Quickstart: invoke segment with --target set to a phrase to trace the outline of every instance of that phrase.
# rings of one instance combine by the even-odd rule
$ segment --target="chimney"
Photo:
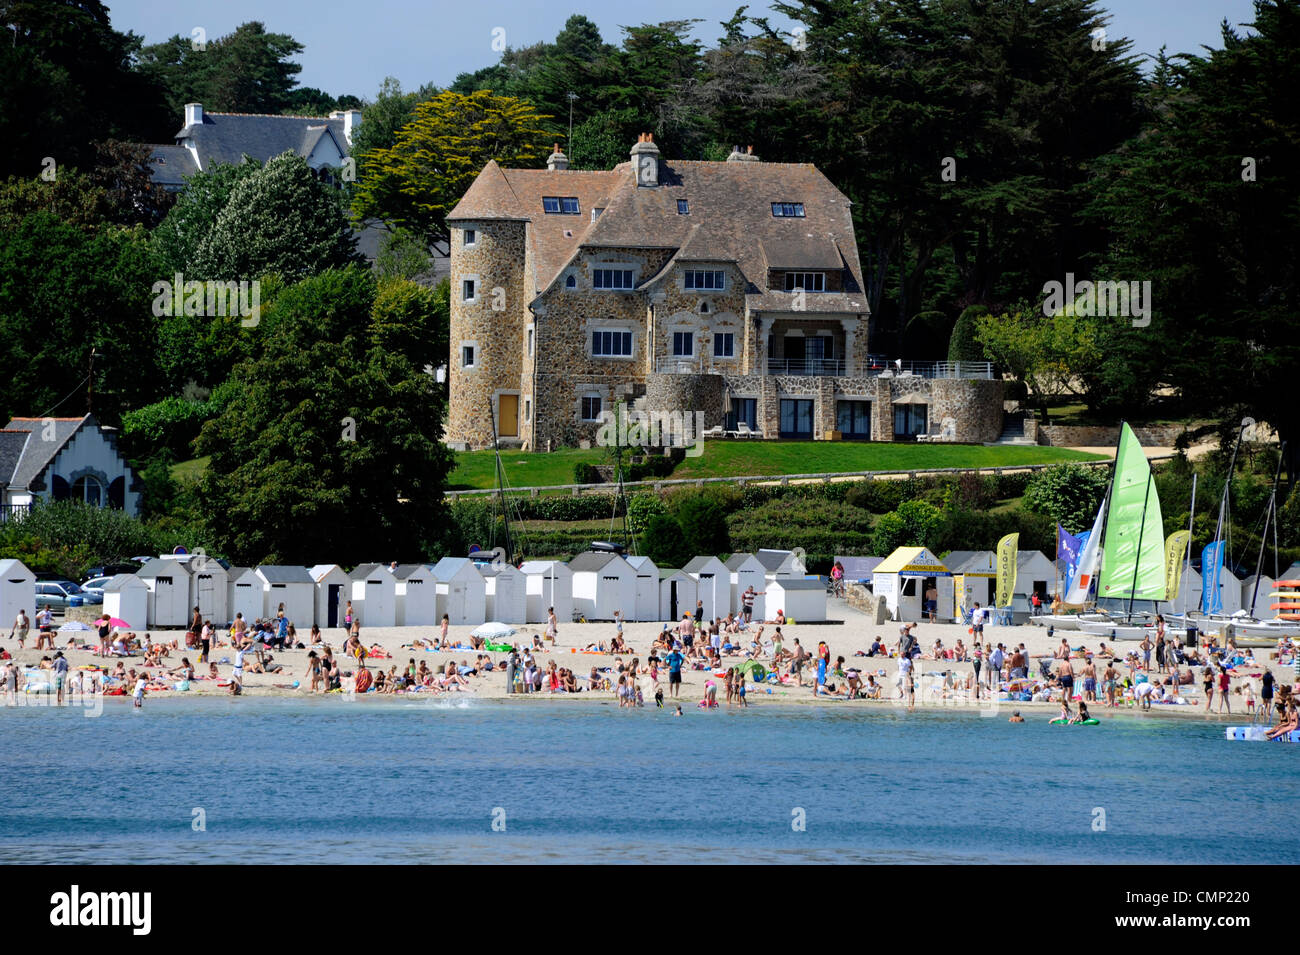
[[[555,143],[553,153],[547,158],[547,169],[551,171],[564,170],[568,169],[569,162],[567,157],[560,149],[558,143]]]
[[[753,145],[747,147],[746,151],[742,152],[739,146],[734,146],[732,151],[727,158],[726,162],[759,162],[760,158],[753,154]]]
[[[658,179],[660,153],[658,147],[654,144],[652,133],[641,133],[631,150],[631,161],[637,185],[647,187],[657,187]]]
[[[350,109],[352,110],[338,110],[330,112],[329,119],[342,119],[344,135],[348,145],[352,145],[356,129],[361,125],[361,110]]]
[[[203,125],[204,120],[204,115],[203,106],[199,103],[190,103],[185,105],[185,126]]]

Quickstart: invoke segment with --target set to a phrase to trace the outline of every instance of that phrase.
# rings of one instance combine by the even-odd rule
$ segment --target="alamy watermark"
[[[261,297],[260,280],[222,281],[185,281],[182,273],[177,272],[172,280],[161,280],[153,284],[152,292],[155,297],[152,304],[153,315],[160,318],[168,316],[216,317],[239,316],[243,327],[256,327],[260,320],[260,305]]]
[[[647,447],[685,447],[687,457],[698,457],[703,453],[704,411],[676,411],[652,412],[636,411],[602,411],[596,437],[597,446],[638,448]]]
[[[1152,285],[1151,280],[1125,282],[1107,280],[1095,282],[1086,279],[1076,283],[1074,273],[1068,272],[1064,283],[1054,280],[1045,283],[1041,289],[1046,296],[1042,308],[1044,316],[1051,317],[1071,306],[1075,314],[1081,316],[1103,316],[1132,318],[1132,327],[1146,327],[1151,323]]]

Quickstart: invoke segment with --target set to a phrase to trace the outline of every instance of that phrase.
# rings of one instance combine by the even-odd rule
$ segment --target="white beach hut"
[[[498,621],[504,623],[524,624],[527,619],[527,579],[520,570],[509,564],[475,564],[476,569],[483,578],[485,587],[485,621]]]
[[[147,629],[149,589],[144,582],[134,574],[119,574],[107,581],[103,588],[104,599],[103,612],[128,624],[131,629],[142,630]]]
[[[634,613],[627,614],[627,619],[638,621],[654,621],[659,619],[660,591],[660,579],[658,566],[648,556],[633,556],[626,559],[636,572],[637,581]]]
[[[213,558],[204,558],[201,563],[196,564],[194,558],[187,562],[191,572],[189,603],[190,608],[197,606],[204,620],[211,620],[214,627],[222,627],[228,620],[229,578],[228,571]]]
[[[315,616],[316,584],[305,566],[289,565],[261,565],[254,571],[263,584],[263,616],[270,619],[275,618],[282,604],[287,619],[298,629],[309,629]]]
[[[1030,596],[1036,592],[1042,597],[1042,613],[1049,613],[1053,594],[1056,589],[1057,569],[1055,563],[1039,550],[1020,550],[1017,554],[1017,571],[1012,603],[1013,619],[1019,620],[1027,619],[1031,611]]]
[[[230,623],[239,614],[248,625],[263,615],[264,606],[263,582],[253,568],[233,567],[228,571],[228,591],[227,610]]]
[[[731,610],[730,598],[731,594],[730,575],[725,564],[715,557],[709,556],[697,556],[681,568],[697,580],[697,600],[703,604],[704,620],[710,621],[717,617],[725,617]]]
[[[599,552],[588,552],[577,555],[568,564],[573,573],[574,607],[589,620],[614,620],[614,611],[620,611],[629,617],[636,603],[636,571],[618,554]]]
[[[527,623],[543,623],[547,621],[548,609],[553,606],[558,622],[562,623],[571,621],[573,612],[573,575],[567,564],[557,561],[526,561],[520,568],[526,579],[527,607]]]
[[[903,547],[897,549],[883,560],[873,571],[872,588],[875,595],[883,597],[893,620],[918,621],[922,619],[924,595],[932,586],[938,591],[937,608],[942,620],[945,608],[954,607],[952,575],[947,566],[924,547]]]
[[[1285,611],[1275,611],[1271,609],[1271,603],[1278,602],[1279,598],[1269,596],[1278,589],[1274,579],[1266,575],[1251,575],[1243,580],[1242,587],[1241,608],[1249,613],[1254,600],[1254,617],[1261,619],[1272,618],[1276,613]]]
[[[362,627],[395,627],[396,615],[396,578],[387,565],[375,564],[363,564],[356,567],[350,575],[351,589],[351,599],[354,611],[359,616]]]
[[[437,578],[428,566],[421,564],[400,565],[394,572],[396,579],[396,626],[432,626],[439,622],[437,591]]]
[[[755,558],[764,566],[766,578],[769,580],[779,577],[803,577],[807,573],[805,565],[802,559],[792,551],[784,550],[760,549],[754,554]]]
[[[439,623],[444,612],[452,625],[477,625],[486,621],[486,583],[470,559],[462,557],[444,557],[433,566],[440,608]]]
[[[766,607],[770,608],[774,618],[777,610],[784,610],[785,618],[796,623],[826,621],[827,596],[825,586],[821,579],[813,577],[796,578],[792,577],[782,577],[769,581],[766,591]]]
[[[667,621],[679,621],[686,612],[693,614],[698,596],[698,587],[696,579],[682,569],[660,569],[660,619]],[[760,619],[755,610],[755,619]]]
[[[33,628],[35,627],[35,574],[18,559],[0,559],[0,625],[6,624],[12,627],[19,612],[25,610]]]
[[[186,563],[169,557],[149,560],[135,575],[144,582],[149,591],[147,610],[147,627],[152,628],[164,628],[183,627],[188,624],[192,613],[190,599],[190,574]]]
[[[753,608],[753,619],[760,620],[764,619],[765,596],[767,580],[765,567],[753,554],[743,553],[732,554],[725,564],[730,580],[730,608],[738,614],[743,610],[742,596],[751,586],[755,593]]]
[[[314,582],[315,588],[315,611],[314,624],[322,628],[334,628],[344,626],[345,607],[350,591],[350,579],[346,572],[337,564],[321,564],[312,566],[308,571]]]
[[[954,605],[950,608],[950,615],[955,619],[961,620],[964,614],[972,610],[977,601],[983,609],[990,607],[993,601],[996,577],[996,557],[992,550],[963,550],[949,552],[942,561],[954,576]]]

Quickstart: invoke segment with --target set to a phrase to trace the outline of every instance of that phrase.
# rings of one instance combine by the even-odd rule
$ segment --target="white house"
[[[322,628],[336,628],[344,625],[346,595],[350,593],[350,579],[338,564],[320,564],[309,568],[309,574],[315,583],[315,613],[314,624]]]
[[[185,562],[168,558],[149,560],[136,574],[149,590],[147,606],[147,627],[152,628],[186,627],[191,619],[190,586],[190,573]]]
[[[715,557],[709,556],[696,556],[681,568],[697,580],[697,600],[703,604],[704,620],[710,621],[717,617],[725,617],[730,611],[731,586],[730,575],[725,564]]]
[[[78,417],[62,418],[13,418],[0,433],[0,502],[17,510],[39,501],[72,499],[102,507],[120,508],[137,517],[142,486],[133,469],[118,451],[116,443],[117,429],[101,427],[91,414]]]
[[[626,559],[636,572],[637,582],[634,612],[627,615],[628,619],[638,621],[654,621],[659,619],[660,597],[660,578],[658,566],[647,556],[633,556]]]
[[[742,596],[751,586],[754,590],[753,619],[764,620],[765,596],[767,582],[765,566],[752,554],[746,553],[735,553],[725,563],[730,579],[730,607],[739,614],[743,609]]]
[[[149,588],[136,574],[119,574],[107,581],[103,588],[104,599],[103,610],[111,618],[117,618],[123,621],[131,628],[137,630],[146,630],[148,617]]]
[[[190,591],[190,607],[198,606],[204,620],[210,620],[217,629],[223,626],[231,619],[228,615],[229,585],[228,571],[214,559],[206,558],[197,567],[192,559],[186,563],[191,572]]]
[[[1057,588],[1056,578],[1057,572],[1056,564],[1039,550],[1020,550],[1017,554],[1017,573],[1012,602],[1013,620],[1017,614],[1027,617],[1031,611],[1030,597],[1034,593],[1038,593],[1042,599],[1043,612],[1048,614],[1053,594]]]
[[[474,564],[484,581],[485,591],[485,620],[519,624],[525,623],[527,619],[527,577],[511,564],[503,563],[499,565]]]
[[[393,627],[396,621],[396,578],[387,565],[373,564],[364,564],[355,567],[350,576],[351,588],[351,599],[354,611],[360,618],[360,625],[370,627]]]
[[[660,619],[678,621],[687,613],[693,614],[698,597],[698,587],[696,579],[682,569],[660,569]]]
[[[954,606],[952,574],[947,567],[925,547],[903,547],[897,549],[883,560],[873,571],[872,588],[875,595],[883,597],[893,619],[903,621],[918,621],[922,619],[924,595],[932,587],[937,590],[937,607],[940,614]]]
[[[953,619],[961,619],[965,613],[973,609],[977,601],[983,609],[993,604],[996,575],[996,557],[992,550],[971,551],[951,551],[942,561],[954,576],[954,606],[950,608]]]
[[[396,578],[396,625],[401,626],[432,626],[439,622],[437,591],[437,579],[430,568],[422,564],[399,565],[394,574]]]
[[[432,568],[437,581],[437,591],[442,613],[447,614],[451,625],[477,625],[486,621],[486,583],[470,559],[461,557],[444,557]]]
[[[802,559],[792,551],[783,550],[761,549],[756,552],[755,557],[764,567],[766,576],[769,580],[779,577],[802,577],[806,575],[806,568]]]
[[[520,568],[526,578],[527,606],[527,623],[543,623],[547,621],[548,608],[554,608],[558,623],[572,621],[573,605],[573,573],[567,565],[558,561],[526,561]]]
[[[315,616],[316,584],[305,566],[289,565],[260,565],[255,572],[261,581],[264,601],[262,616],[271,619],[275,618],[282,604],[287,619],[298,629],[309,629]]]
[[[574,607],[589,620],[614,620],[614,611],[620,611],[629,618],[636,604],[636,571],[618,554],[599,552],[588,552],[577,555],[568,564],[573,573]]]
[[[784,610],[785,618],[796,623],[826,621],[827,594],[824,583],[818,578],[778,577],[768,582],[766,590],[766,606],[771,609],[774,618],[777,610]]]
[[[20,610],[25,610],[34,630],[36,609],[34,604],[35,590],[35,575],[18,559],[2,559],[0,563],[0,626],[7,624],[12,627]]]
[[[249,625],[262,616],[265,602],[263,591],[264,583],[253,568],[233,567],[228,572],[228,588],[227,611],[231,622],[239,615]]]

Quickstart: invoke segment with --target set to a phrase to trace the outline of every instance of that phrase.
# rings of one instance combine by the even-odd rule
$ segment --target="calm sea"
[[[1299,745],[1227,742],[1220,723],[1167,719],[1110,719],[1095,727],[1057,727],[1038,714],[1025,724],[949,712],[905,715],[892,710],[759,706],[742,712],[628,710],[592,703],[521,705],[477,700],[384,702],[244,700],[150,700],[141,713],[117,704],[91,720],[75,709],[0,709],[0,748],[6,781],[0,815],[0,863],[765,862],[1024,862],[1243,863],[1275,861],[1295,832],[1290,812],[1300,802]]]

